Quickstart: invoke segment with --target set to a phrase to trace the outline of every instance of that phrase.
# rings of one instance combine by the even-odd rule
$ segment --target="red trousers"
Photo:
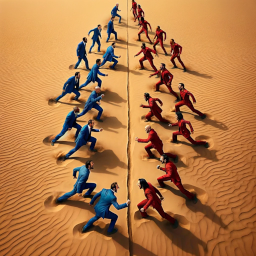
[[[142,40],[140,38],[140,34],[144,32],[145,32],[146,36],[151,44],[152,42],[148,35],[148,30],[143,28],[142,28],[138,34],[139,40]]]
[[[156,50],[156,46],[159,42],[162,48],[166,55],[167,53],[164,47],[163,42],[161,39],[157,39],[154,44],[153,46],[154,50]]]
[[[175,219],[166,213],[164,211],[161,205],[159,204],[157,204],[157,206],[155,208],[161,216],[169,221],[173,224],[174,224],[175,220]],[[139,210],[144,207],[144,204],[145,206],[148,200],[146,199],[144,200],[137,205],[137,206]],[[148,216],[146,212],[140,212],[142,217],[146,217]]]
[[[171,122],[167,120],[162,117],[161,114],[156,112],[154,115],[151,110],[146,116],[147,121],[148,120],[151,120],[151,117],[156,116],[157,119],[162,122],[166,123],[170,123]]]
[[[154,148],[158,151],[160,155],[166,154],[169,157],[175,159],[177,156],[173,154],[169,153],[164,153],[163,150],[163,145],[161,145],[153,147],[152,143],[151,143],[147,145],[146,144],[145,149],[150,157],[154,156],[153,155],[151,151],[152,148]]]
[[[176,182],[176,184],[174,183],[179,189],[181,192],[182,193],[188,197],[189,199],[193,199],[194,198],[194,194],[191,193],[185,189],[181,183],[182,182]],[[157,179],[161,187],[164,187],[164,185],[163,181],[166,181],[171,180],[170,176],[168,175],[164,175],[158,178]]]
[[[185,69],[185,65],[184,64],[180,58],[180,56],[178,55],[172,55],[171,59],[170,59],[174,66],[176,66],[176,64],[174,60],[176,58],[177,56],[177,58],[184,69]]]
[[[199,116],[203,116],[204,114],[194,108],[193,104],[189,101],[182,100],[175,105],[176,112],[180,112],[180,107],[184,105],[185,105],[190,108],[193,112],[197,113]]]
[[[152,59],[148,58],[146,58],[145,56],[143,57],[139,60],[141,67],[142,68],[144,68],[143,61],[148,60],[151,66],[154,70],[155,71],[157,71],[156,67],[155,67]]]
[[[171,86],[166,85],[171,94],[173,94],[178,100],[179,98],[179,97],[177,93],[173,91]],[[160,91],[159,90],[160,85],[164,84],[161,79],[156,85],[156,91]]]
[[[137,15],[137,10],[135,9],[133,9],[133,13],[135,20],[133,21],[136,21]]]
[[[208,142],[204,141],[196,141],[192,138],[190,136],[187,138],[185,138],[193,144],[196,145],[204,145]],[[177,140],[177,135],[182,135],[182,133],[178,131],[177,132],[173,132],[173,141],[176,142]]]

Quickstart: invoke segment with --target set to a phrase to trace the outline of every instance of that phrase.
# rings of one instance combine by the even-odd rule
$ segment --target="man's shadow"
[[[187,70],[186,73],[188,73],[188,74],[196,76],[207,79],[211,79],[214,78],[210,75],[205,74],[195,71],[191,70]]]
[[[206,118],[202,120],[199,116],[195,115],[194,114],[194,118],[197,120],[199,120],[205,124],[205,126],[208,125],[210,125],[218,129],[220,129],[226,131],[229,129],[225,124],[219,121],[210,119],[211,118],[206,117]]]
[[[94,214],[95,214],[94,208],[93,207],[89,205],[89,203],[82,201],[71,200],[67,200],[63,202],[62,201],[61,205],[65,205],[73,207],[79,208],[83,210],[89,211]],[[94,196],[92,195],[88,197],[86,198],[91,198]]]
[[[124,99],[115,92],[108,90],[106,90],[102,93],[105,95],[102,99],[101,101],[106,102],[112,105],[120,107],[121,102],[122,103],[126,103],[127,101],[128,100]]]
[[[117,118],[118,117],[113,116],[109,116],[107,117],[106,117],[101,125],[104,130],[116,133],[118,133],[117,130],[121,128],[126,130],[127,126],[122,124]]]
[[[75,147],[75,143],[76,145],[75,141],[71,142],[73,141],[59,141],[59,140],[54,143],[56,144],[68,145],[74,147]],[[45,137],[43,141],[44,144],[48,146],[51,146],[51,140],[56,136],[52,135],[48,135],[50,136]]]

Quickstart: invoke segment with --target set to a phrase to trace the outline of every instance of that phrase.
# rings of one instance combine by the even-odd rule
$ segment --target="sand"
[[[117,45],[115,53],[122,56],[116,70],[101,69],[110,76],[102,78],[105,97],[102,102],[104,123],[96,123],[96,128],[102,127],[105,131],[96,134],[98,153],[90,153],[87,145],[80,149],[71,159],[64,162],[58,160],[58,156],[74,147],[74,131],[68,132],[53,148],[50,144],[50,139],[59,133],[68,112],[75,106],[82,108],[95,85],[91,84],[82,91],[81,102],[72,101],[73,95],[68,95],[55,105],[50,100],[60,94],[64,83],[76,71],[72,68],[76,61],[76,46],[85,35],[99,23],[103,25],[102,53],[93,52],[89,57],[90,67],[100,57],[113,40],[106,44],[106,27],[110,12],[117,1],[58,1],[0,0],[1,50],[0,82],[1,86],[1,135],[0,174],[1,181],[0,196],[0,255],[86,255],[90,256],[121,255],[160,255],[243,255],[250,256],[256,254],[255,231],[255,157],[256,147],[255,108],[255,57],[255,1],[187,1],[171,1],[163,0],[150,4],[144,0],[139,1],[154,32],[157,25],[167,32],[166,49],[170,52],[169,39],[174,38],[183,48],[182,58],[189,71],[184,74],[181,69],[171,70],[170,56],[164,56],[159,46],[159,56],[154,59],[157,69],[163,61],[174,76],[172,87],[177,92],[178,82],[183,82],[197,99],[196,108],[207,114],[207,119],[201,120],[186,107],[182,108],[185,119],[190,120],[195,130],[193,138],[208,140],[210,148],[192,146],[183,138],[175,145],[170,143],[172,132],[176,130],[154,120],[149,123],[157,132],[164,143],[164,151],[177,153],[180,158],[177,167],[185,188],[198,194],[199,202],[195,205],[188,201],[172,183],[168,182],[166,188],[160,190],[164,197],[163,209],[180,221],[180,226],[175,230],[152,208],[147,211],[151,218],[141,219],[136,205],[145,197],[136,185],[138,178],[144,178],[156,186],[158,177],[163,174],[156,166],[159,161],[145,159],[144,144],[135,143],[135,137],[146,138],[144,119],[147,110],[138,107],[144,102],[143,93],[147,92],[163,101],[163,116],[173,122],[176,116],[172,110],[175,98],[169,94],[166,87],[162,85],[159,92],[153,92],[157,77],[147,78],[152,72],[150,65],[145,64],[147,70],[139,71],[138,58],[133,56],[140,50],[141,43],[137,41],[137,27],[132,18],[131,1],[119,0],[123,23],[119,25],[115,20],[115,27],[121,40]],[[85,163],[90,158],[96,163],[89,180],[97,183],[96,192],[116,181],[121,185],[117,195],[119,204],[131,199],[130,209],[118,211],[111,207],[112,212],[118,213],[118,233],[108,237],[107,232],[109,221],[100,219],[90,233],[80,234],[81,227],[94,215],[94,210],[88,205],[90,198],[82,199],[75,195],[63,205],[55,205],[54,200],[58,195],[71,190],[75,182],[72,178],[72,169]],[[91,118],[95,117],[97,111],[91,111],[77,122],[83,126]],[[85,81],[87,73],[83,61],[80,67],[81,82]],[[87,51],[92,42],[88,37]],[[147,42],[143,34],[142,40]]]

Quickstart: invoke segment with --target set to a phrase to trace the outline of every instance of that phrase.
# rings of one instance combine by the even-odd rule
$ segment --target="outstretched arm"
[[[163,105],[162,101],[160,99],[156,98],[155,97],[155,101],[157,101],[162,105]]]
[[[147,196],[148,200],[145,206],[143,207],[145,211],[146,211],[148,207],[152,204],[153,200],[153,196],[152,193],[148,193]]]
[[[96,199],[100,196],[101,196],[102,191],[99,192],[95,195],[94,196],[92,199],[90,203],[90,205],[93,205]]]
[[[127,207],[128,206],[127,203],[126,203],[119,205],[116,200],[115,198],[112,202],[112,203],[117,210],[120,210]]]
[[[196,101],[194,95],[192,93],[188,92],[187,94],[191,96],[193,100],[194,103],[196,103]]]
[[[149,26],[152,32],[152,29],[150,23],[147,22],[147,23]]]
[[[98,129],[93,129],[90,131],[95,132],[100,132],[100,130]]]
[[[138,139],[138,142],[147,143],[150,141],[151,141],[152,136],[150,133],[147,139]]]
[[[88,33],[88,37],[90,34],[90,33],[95,29],[90,30]]]
[[[135,55],[136,56],[137,56],[141,54],[142,52],[142,50]]]
[[[106,76],[106,75],[100,72],[100,70],[98,70],[97,73],[102,76]]]

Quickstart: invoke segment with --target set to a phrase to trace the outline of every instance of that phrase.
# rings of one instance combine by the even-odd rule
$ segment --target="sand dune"
[[[67,132],[53,148],[49,142],[61,129],[67,114],[75,105],[82,109],[95,85],[91,84],[81,91],[81,102],[73,101],[73,95],[66,95],[57,105],[51,100],[60,94],[64,83],[74,72],[77,45],[90,29],[102,23],[102,52],[88,55],[90,66],[101,57],[113,40],[106,44],[106,28],[110,12],[117,1],[27,1],[0,1],[1,49],[1,128],[0,176],[1,180],[0,199],[0,255],[85,255],[92,256],[117,255],[158,256],[181,255],[255,255],[255,108],[255,48],[253,28],[255,24],[255,2],[251,0],[245,1],[171,1],[162,0],[154,4],[144,0],[139,2],[144,10],[148,21],[154,30],[148,34],[152,39],[157,25],[167,32],[166,49],[170,51],[169,41],[172,37],[183,46],[182,58],[189,71],[184,74],[181,69],[171,69],[170,56],[165,56],[158,45],[159,55],[154,60],[157,69],[163,61],[174,76],[172,87],[177,92],[180,81],[195,95],[197,102],[195,107],[207,115],[207,119],[201,120],[185,106],[181,108],[185,118],[191,122],[195,131],[193,138],[209,141],[210,148],[194,147],[181,137],[178,144],[170,143],[172,132],[178,129],[160,123],[155,119],[149,124],[156,130],[163,142],[165,151],[178,154],[179,160],[177,167],[185,188],[198,195],[199,201],[195,205],[188,201],[172,183],[166,182],[167,186],[160,190],[164,197],[163,208],[172,216],[179,220],[180,226],[175,230],[153,209],[148,210],[149,218],[142,219],[136,205],[145,197],[136,185],[138,178],[145,178],[155,186],[162,172],[155,167],[160,163],[155,159],[147,160],[143,144],[135,143],[135,137],[147,138],[144,121],[147,110],[138,107],[144,102],[143,95],[146,91],[163,101],[163,116],[173,122],[176,114],[172,111],[175,99],[163,84],[157,93],[154,87],[159,78],[147,78],[152,72],[150,65],[145,63],[146,70],[139,71],[139,57],[133,58],[140,49],[141,42],[137,41],[138,28],[132,18],[130,1],[119,1],[123,21],[120,25],[115,20],[115,27],[121,40],[117,44],[115,53],[122,56],[116,70],[109,70],[107,65],[101,71],[110,75],[102,78],[105,97],[102,102],[104,123],[96,123],[96,128],[102,127],[104,131],[96,135],[98,153],[91,153],[85,145],[68,161],[60,161],[58,157],[74,147],[74,131]],[[90,181],[97,183],[96,193],[116,180],[121,188],[117,194],[119,204],[131,198],[131,208],[118,212],[119,218],[117,222],[118,234],[107,236],[108,220],[99,219],[90,233],[81,234],[81,228],[95,213],[89,205],[90,198],[82,199],[76,195],[62,205],[54,204],[56,197],[72,189],[74,182],[72,178],[72,169],[85,163],[89,158],[95,162],[95,167],[90,176]],[[90,118],[95,117],[96,112],[92,110],[78,121],[83,127]],[[81,82],[85,81],[88,73],[82,63],[78,69],[81,73]],[[88,37],[87,51],[92,42]],[[147,43],[146,37],[142,35],[142,41]]]

